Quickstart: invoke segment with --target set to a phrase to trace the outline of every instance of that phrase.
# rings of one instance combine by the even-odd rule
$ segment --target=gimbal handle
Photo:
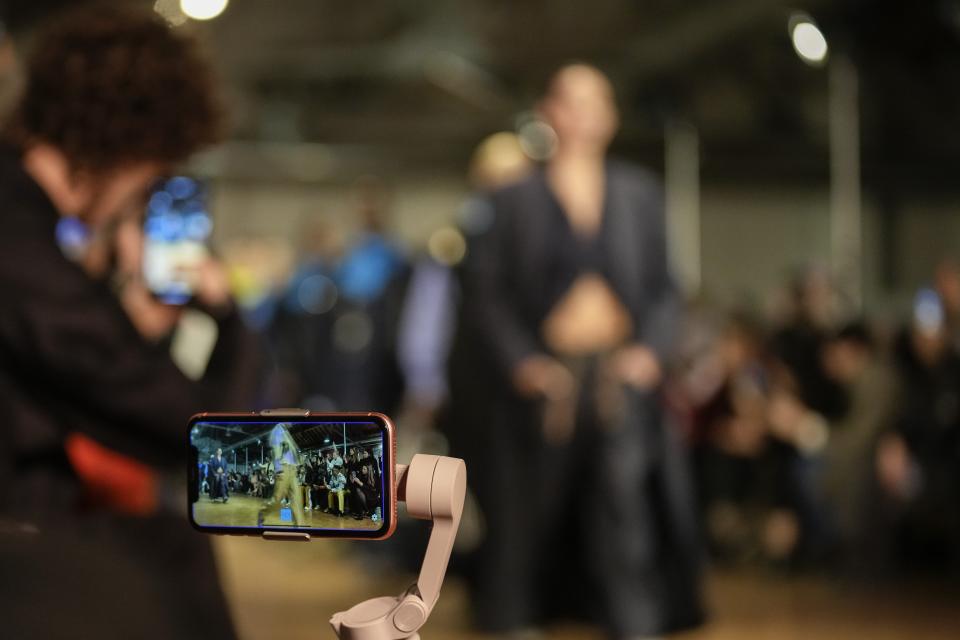
[[[466,466],[462,459],[421,454],[416,454],[408,466],[396,465],[397,500],[406,502],[408,513],[415,518],[433,521],[433,526],[418,580],[399,596],[374,598],[356,605],[347,611],[335,614],[329,621],[340,640],[419,640],[418,631],[425,623],[437,602],[462,515],[466,489]]]

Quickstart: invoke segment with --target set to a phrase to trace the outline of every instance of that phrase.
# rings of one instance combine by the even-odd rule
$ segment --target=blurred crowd
[[[723,314],[695,308],[689,320],[690,332],[668,396],[694,457],[702,522],[713,555],[725,562],[768,562],[790,567],[828,567],[854,578],[890,577],[918,570],[956,577],[960,537],[960,476],[957,463],[960,450],[960,417],[956,323],[960,309],[960,272],[953,260],[944,260],[931,277],[931,287],[919,290],[902,326],[844,315],[840,296],[824,269],[807,268],[785,283],[785,305],[773,318],[742,312]]]
[[[960,550],[960,265],[946,258],[931,275],[929,287],[919,290],[901,325],[847,312],[827,269],[810,265],[785,276],[776,309],[733,309],[701,300],[689,300],[663,400],[669,412],[670,427],[680,432],[691,456],[701,525],[712,556],[722,562],[767,562],[786,567],[842,566],[854,572],[891,573],[901,568],[956,571]],[[431,254],[409,257],[379,226],[365,227],[355,250],[338,259],[338,251],[306,252],[291,279],[250,309],[275,347],[278,402],[322,410],[371,406],[402,414],[410,427],[433,425],[447,429],[448,369],[464,255],[453,266]],[[368,273],[370,292],[366,299],[337,287],[344,277],[342,269]],[[501,138],[495,162],[527,162],[517,141]],[[485,203],[468,201],[458,231],[468,240]],[[420,322],[401,322],[412,314],[420,315]],[[342,376],[356,371],[348,385]]]
[[[11,303],[0,313],[0,420],[5,426],[0,528],[2,560],[35,578],[39,567],[93,581],[88,607],[107,604],[110,584],[129,583],[128,606],[112,618],[116,637],[141,637],[145,620],[157,637],[233,637],[208,545],[183,527],[180,490],[186,422],[192,412],[294,406],[321,411],[378,410],[397,417],[402,440],[437,432],[469,466],[475,540],[456,562],[469,583],[477,626],[511,636],[581,615],[601,626],[610,638],[650,637],[699,625],[704,617],[700,591],[704,546],[719,561],[823,569],[868,579],[923,568],[955,577],[960,556],[960,276],[956,263],[945,260],[916,299],[903,327],[885,327],[845,310],[827,271],[808,267],[789,280],[783,307],[773,317],[684,299],[669,270],[662,187],[656,174],[607,155],[620,123],[612,83],[596,67],[572,63],[555,72],[534,108],[547,152],[536,160],[513,134],[498,133],[480,145],[468,174],[474,192],[452,225],[434,232],[422,252],[411,253],[391,235],[389,182],[364,176],[353,187],[356,232],[351,235],[319,218],[304,228],[294,269],[256,273],[249,255],[267,256],[269,247],[244,238],[241,259],[208,257],[196,268],[194,308],[214,320],[214,344],[200,375],[185,375],[170,354],[186,315],[155,300],[140,278],[144,194],[155,179],[217,139],[219,112],[205,64],[190,44],[154,18],[112,9],[56,21],[27,65],[26,90],[7,130],[0,161],[0,199],[9,232],[0,237],[0,294]],[[299,468],[304,505],[341,516],[378,517],[380,462],[363,449],[307,452]],[[204,462],[205,490],[213,501],[240,494],[270,499],[276,479],[267,464],[240,472],[216,458]],[[34,579],[0,593],[18,637],[46,637],[32,612],[52,601],[47,581]],[[69,252],[56,242],[59,219],[79,220],[90,237]],[[155,496],[133,512],[118,497],[136,488]],[[131,59],[167,70],[142,79]],[[141,545],[143,530],[176,532]],[[76,67],[64,85],[60,68],[68,62]],[[47,554],[54,538],[64,557]]]
[[[929,287],[919,290],[901,325],[844,312],[842,297],[825,268],[810,265],[785,276],[777,309],[732,309],[700,300],[689,301],[663,396],[671,427],[681,434],[691,456],[700,519],[712,558],[725,562],[767,562],[791,568],[839,566],[858,574],[892,574],[905,568],[955,572],[960,558],[960,268],[956,262],[945,258],[931,276]],[[402,414],[409,426],[436,425],[455,441],[462,435],[444,421],[449,409],[448,360],[452,349],[469,349],[471,345],[453,345],[461,272],[430,255],[410,258],[384,235],[374,236],[368,229],[357,246],[380,247],[365,257],[362,249],[344,262],[379,275],[380,291],[360,303],[350,293],[337,300],[338,264],[330,255],[308,253],[287,284],[278,290],[264,330],[276,347],[281,396],[286,402],[319,410],[371,406]],[[471,219],[484,204],[470,201],[459,232],[469,239]],[[343,385],[344,360],[356,361],[351,385]],[[347,343],[347,323],[358,323],[359,342]],[[421,322],[401,323],[406,314],[420,314]],[[522,153],[515,140],[505,153]]]

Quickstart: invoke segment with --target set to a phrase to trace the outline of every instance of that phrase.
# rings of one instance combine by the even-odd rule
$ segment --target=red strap
[[[148,466],[109,449],[82,434],[72,433],[66,438],[65,449],[72,466],[83,484],[87,495],[96,506],[105,507],[131,515],[145,516],[153,514],[157,507],[157,479],[155,474]]]

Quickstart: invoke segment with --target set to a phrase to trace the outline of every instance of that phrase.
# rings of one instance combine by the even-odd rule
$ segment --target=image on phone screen
[[[192,456],[190,510],[191,521],[197,528],[221,530],[263,530],[292,529],[355,537],[375,537],[390,526],[390,474],[391,440],[385,424],[374,416],[343,416],[338,420],[316,417],[298,419],[282,417],[273,420],[255,419],[214,420],[196,419],[190,425],[190,440]]]
[[[149,197],[145,218],[144,237],[143,272],[146,284],[156,297],[167,304],[184,304],[189,301],[193,294],[192,278],[197,266],[207,255],[207,246],[212,230],[212,219],[208,209],[206,187],[204,183],[191,177],[177,176],[160,181],[156,186]]]

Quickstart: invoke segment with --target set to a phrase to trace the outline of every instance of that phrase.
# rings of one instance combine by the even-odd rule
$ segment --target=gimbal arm
[[[466,468],[463,461],[455,458],[419,454],[414,456],[409,466],[397,465],[397,500],[406,502],[408,513],[415,518],[433,521],[433,526],[418,580],[399,596],[375,598],[356,605],[347,611],[335,614],[330,621],[337,636],[343,640],[411,640],[419,638],[418,631],[426,621],[438,599],[462,515],[466,489]]]

